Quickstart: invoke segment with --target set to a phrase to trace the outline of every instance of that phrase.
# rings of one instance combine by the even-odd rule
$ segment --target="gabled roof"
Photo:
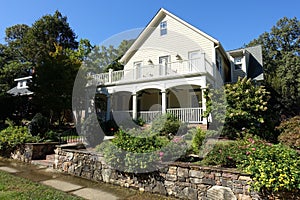
[[[120,62],[126,63],[142,45],[144,43],[154,30],[159,24],[165,16],[168,16],[176,20],[182,24],[211,41],[217,46],[218,46],[225,52],[224,48],[222,46],[219,41],[200,30],[188,23],[173,14],[166,10],[162,8],[161,8],[148,24],[144,30],[143,30],[135,41],[120,60]]]
[[[17,86],[13,88],[8,91],[7,92],[7,93],[12,95],[13,96],[21,96],[30,95],[34,93],[32,92],[26,88],[17,88]]]

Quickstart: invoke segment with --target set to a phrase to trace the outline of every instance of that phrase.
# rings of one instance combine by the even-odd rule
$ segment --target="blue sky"
[[[82,1],[66,0],[1,0],[0,25],[0,43],[4,43],[5,32],[5,28],[13,25],[22,23],[30,25],[42,16],[48,14],[52,14],[58,9],[62,14],[68,17],[68,22],[79,38],[87,38],[94,44],[102,44],[105,40],[118,33],[132,29],[145,27],[155,14],[162,7],[203,31],[220,41],[226,50],[238,48],[247,43],[272,27],[279,19],[285,16],[290,18],[295,17],[300,18],[300,0],[287,0],[283,1],[275,0],[272,1],[264,0],[239,1],[235,0],[216,0],[212,1],[194,0],[88,0]]]

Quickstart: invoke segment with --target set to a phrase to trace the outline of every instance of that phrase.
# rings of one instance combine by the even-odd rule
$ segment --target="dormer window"
[[[160,23],[160,35],[162,36],[167,34],[167,21],[164,21]]]
[[[235,58],[234,59],[234,64],[235,70],[241,70],[242,68],[242,57],[237,57]]]

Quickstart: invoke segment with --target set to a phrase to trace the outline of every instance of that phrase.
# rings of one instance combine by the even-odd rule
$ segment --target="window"
[[[242,64],[235,64],[234,67],[235,65],[235,70],[241,70],[242,68]]]
[[[162,36],[167,34],[167,21],[164,21],[160,23],[160,35]]]
[[[242,57],[236,57],[235,56],[234,61],[235,70],[241,70],[242,68]]]

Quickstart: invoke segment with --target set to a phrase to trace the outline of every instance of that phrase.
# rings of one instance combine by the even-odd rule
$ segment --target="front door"
[[[159,75],[161,76],[166,75],[167,71],[167,67],[169,62],[169,56],[162,56],[160,57],[159,58],[159,64],[160,68]]]

